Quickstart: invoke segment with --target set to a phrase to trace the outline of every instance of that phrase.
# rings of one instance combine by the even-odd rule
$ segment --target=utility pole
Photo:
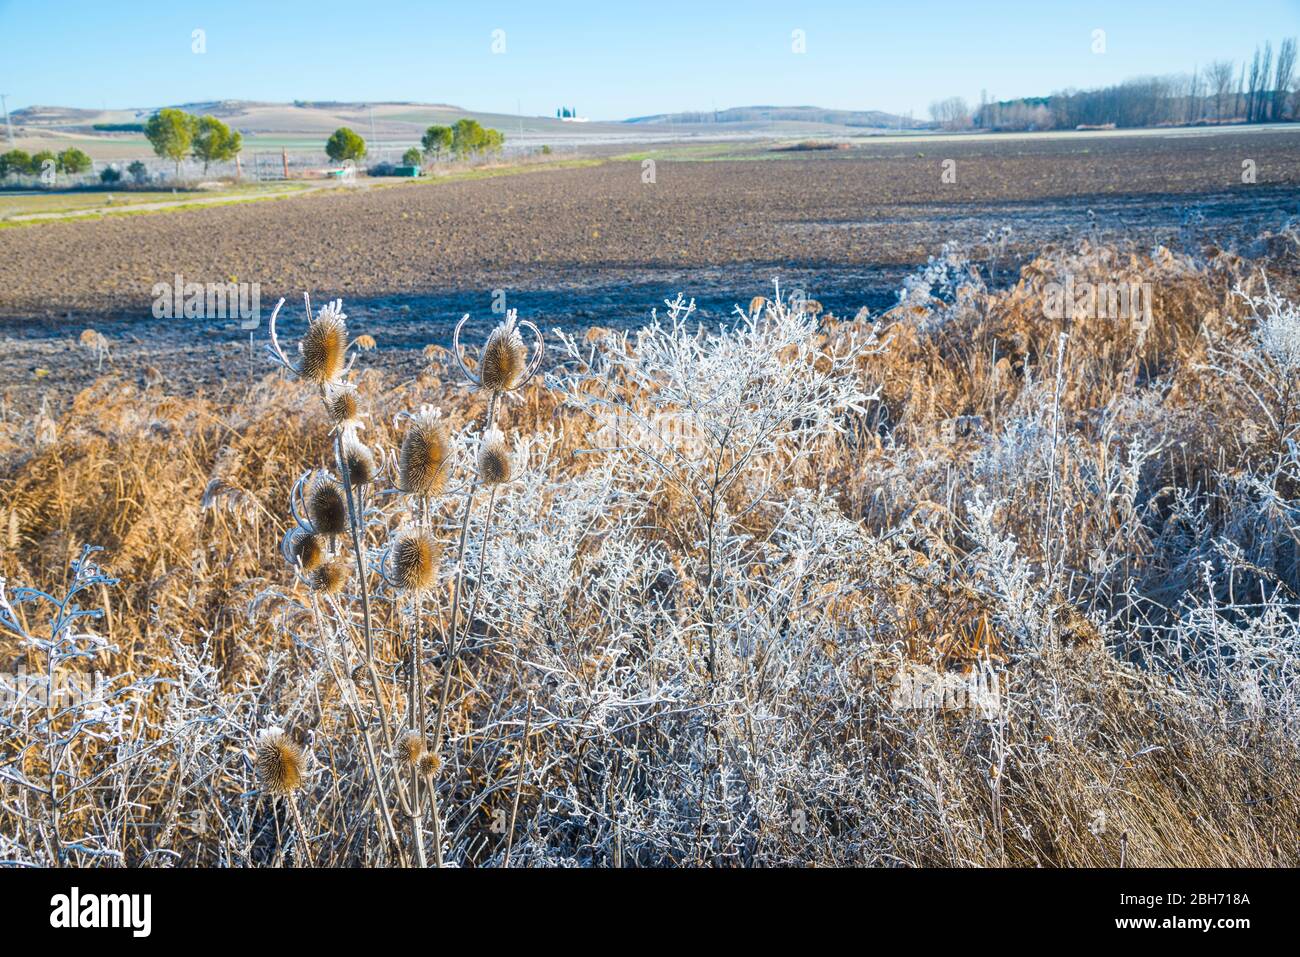
[[[10,118],[7,109],[6,94],[0,94],[0,107],[3,107],[9,145],[12,147],[15,139]]]

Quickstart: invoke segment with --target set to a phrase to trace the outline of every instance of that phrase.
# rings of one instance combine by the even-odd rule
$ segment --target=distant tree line
[[[55,172],[73,175],[84,173],[91,168],[92,160],[86,153],[74,147],[64,150],[57,154],[46,149],[30,155],[23,150],[15,149],[0,155],[0,181],[11,175],[21,175],[40,176],[46,169],[48,163]]]
[[[1249,64],[1220,59],[1183,75],[1137,78],[1112,86],[1091,90],[1064,90],[1050,95],[993,102],[984,100],[972,110],[960,96],[936,102],[930,106],[931,119],[944,129],[1027,130],[1110,126],[1122,128],[1164,125],[1279,122],[1300,119],[1300,89],[1297,85],[1296,39],[1283,39],[1275,54],[1271,42],[1257,48]]]
[[[462,118],[450,126],[435,125],[428,127],[421,141],[424,156],[435,162],[447,154],[456,159],[468,159],[478,156],[499,154],[503,149],[505,137],[499,130],[483,127],[478,121],[468,118]]]
[[[175,108],[164,108],[153,114],[144,125],[144,134],[159,157],[172,160],[179,178],[180,163],[188,156],[202,162],[206,174],[210,163],[232,160],[242,149],[242,137],[213,115],[198,117]]]

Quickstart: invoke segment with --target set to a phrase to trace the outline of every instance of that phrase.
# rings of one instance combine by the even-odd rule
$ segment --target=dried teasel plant
[[[305,760],[303,752],[280,727],[271,727],[259,732],[255,744],[254,761],[264,791],[275,796],[289,796],[303,786]]]
[[[284,558],[289,564],[306,572],[314,571],[325,561],[326,555],[327,543],[322,540],[323,536],[311,530],[296,526],[287,531],[282,541],[281,551]]]
[[[473,384],[494,395],[519,389],[536,373],[544,354],[544,341],[541,333],[532,322],[517,319],[517,310],[509,310],[505,320],[493,329],[487,339],[479,365],[480,375],[473,374],[465,364],[460,342],[460,331],[470,316],[464,315],[455,328],[453,335],[453,354],[464,376]],[[535,338],[536,350],[529,360],[520,329],[529,330]]]
[[[424,740],[422,735],[417,729],[410,729],[401,736],[398,741],[396,752],[399,761],[406,765],[418,766],[425,752]]]
[[[534,323],[518,319],[516,310],[509,310],[504,320],[488,336],[479,366],[481,375],[475,376],[466,366],[460,342],[461,329],[469,318],[467,313],[458,323],[453,334],[453,354],[462,373],[470,383],[489,393],[474,477],[470,484],[462,514],[456,560],[456,576],[452,591],[452,610],[447,642],[447,657],[454,662],[471,627],[481,588],[493,513],[499,486],[512,477],[512,468],[501,431],[496,426],[498,397],[526,385],[537,372],[545,355],[545,341]],[[464,636],[460,630],[460,615],[462,603],[469,529],[477,488],[481,483],[491,489],[479,555],[479,570]],[[451,668],[444,671],[431,750],[439,752],[445,725]],[[528,359],[520,329],[531,331],[535,340],[535,353]]]
[[[290,361],[279,344],[276,327],[277,318],[285,299],[280,299],[272,313],[269,324],[271,343],[269,350],[274,361],[292,374],[322,388],[335,382],[347,371],[350,363],[345,364],[348,343],[346,321],[341,299],[328,302],[317,314],[313,316],[309,295],[304,296],[308,327],[299,343],[300,361],[296,364]]]
[[[335,558],[318,566],[308,574],[308,580],[313,590],[328,595],[336,595],[340,593],[347,581],[348,573],[347,564],[342,560]]]
[[[425,623],[426,605],[434,601],[441,557],[433,500],[448,492],[455,444],[440,413],[426,406],[414,414],[402,413],[394,423],[409,418],[398,451],[376,453],[359,438],[364,414],[356,387],[344,379],[352,366],[349,341],[341,302],[336,300],[313,316],[309,297],[304,296],[309,325],[299,345],[300,360],[291,362],[279,345],[273,313],[270,351],[279,367],[317,390],[329,424],[333,448],[333,465],[306,473],[294,484],[289,504],[296,523],[282,539],[281,553],[309,586],[310,609],[317,624],[324,674],[331,674],[359,732],[383,830],[398,861],[406,864],[410,850],[421,867],[425,864],[424,822],[432,822],[434,863],[442,864],[443,840],[435,781],[441,737],[446,721],[451,668],[465,641],[478,603],[497,490],[516,476],[497,418],[501,397],[526,385],[540,366],[545,347],[540,331],[511,312],[487,337],[476,376],[468,371],[458,340],[464,318],[453,336],[457,362],[473,385],[488,393],[487,409],[467,485],[450,493],[464,496],[449,622],[430,630]],[[369,561],[369,526],[386,522],[385,496],[397,491],[412,502],[407,521],[393,533],[379,563]],[[491,489],[479,550],[473,593],[465,593],[465,558],[478,485]],[[444,637],[442,681],[428,746],[424,672],[429,660],[428,643],[436,634]],[[396,637],[406,706],[381,682],[376,649],[377,633]],[[392,613],[377,620],[371,611],[369,577],[375,573],[391,588]],[[409,824],[409,838],[399,839],[394,821],[399,813]],[[396,489],[384,490],[377,482],[391,469]],[[534,335],[537,347],[530,357],[522,332]],[[347,606],[359,599],[360,622]],[[360,662],[354,636],[360,634]]]
[[[389,578],[394,587],[401,592],[419,592],[427,589],[434,583],[437,567],[437,546],[432,535],[428,531],[416,528],[402,530],[395,538],[389,552]]]
[[[402,491],[420,497],[434,496],[442,492],[447,483],[451,445],[446,425],[434,411],[425,411],[413,417],[403,439],[399,453],[398,488]]]
[[[343,383],[333,386],[327,393],[326,404],[328,416],[333,427],[337,429],[357,428],[360,424],[360,416],[359,399],[356,387],[349,383]]]
[[[344,471],[354,489],[371,483],[378,477],[379,468],[375,455],[358,437],[353,429],[347,429],[342,440],[342,455],[345,465]]]
[[[477,476],[479,484],[492,487],[510,482],[512,475],[512,463],[503,432],[494,426],[486,431],[482,438],[477,461]]]
[[[303,751],[281,728],[273,726],[265,729],[258,734],[254,742],[253,759],[263,790],[274,798],[282,799],[288,807],[296,828],[297,838],[296,851],[300,863],[309,861],[308,836],[302,822],[295,798],[296,793],[304,786],[306,757]]]
[[[306,511],[312,529],[318,534],[330,536],[340,535],[348,530],[348,511],[344,491],[336,480],[323,473],[318,473],[312,481],[306,491]]]
[[[429,781],[437,775],[441,767],[441,761],[437,755],[431,751],[427,751],[421,755],[419,762],[419,772],[421,776]]]
[[[387,777],[380,767],[370,719],[360,712],[353,681],[336,676],[343,674],[368,678],[369,696],[385,746],[392,747],[392,730],[375,663],[375,626],[371,615],[366,521],[369,487],[383,474],[377,457],[358,437],[362,415],[355,386],[340,380],[351,368],[346,322],[341,300],[331,302],[313,316],[309,295],[303,295],[309,325],[299,345],[300,362],[291,362],[279,344],[275,322],[284,299],[277,303],[270,322],[270,355],[281,368],[317,389],[330,426],[337,479],[327,472],[308,473],[298,480],[290,494],[290,509],[299,527],[287,534],[281,546],[285,556],[304,574],[312,592],[312,609],[320,634],[320,647],[360,730],[366,762],[384,831],[400,862],[406,863],[406,852],[397,835],[388,795]],[[351,544],[355,589],[361,603],[361,665],[352,666],[349,635],[354,627],[340,605],[349,579],[347,562],[337,551],[337,538],[346,535]],[[325,536],[329,555],[307,570],[318,559],[307,536]],[[423,847],[417,823],[413,822],[418,857],[423,861]],[[332,615],[322,615],[322,604]]]

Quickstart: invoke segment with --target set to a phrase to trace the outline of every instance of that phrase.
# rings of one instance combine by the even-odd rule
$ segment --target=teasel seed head
[[[284,540],[282,551],[286,561],[306,572],[311,572],[321,566],[325,559],[325,551],[321,536],[301,528],[295,527],[289,531]]]
[[[490,486],[510,482],[512,475],[512,465],[509,453],[506,448],[503,433],[493,426],[484,433],[481,441],[478,459],[478,479],[481,484]]]
[[[378,469],[375,457],[371,450],[362,443],[350,429],[345,436],[342,443],[342,456],[347,469],[348,479],[354,488],[368,484],[376,478]]]
[[[299,346],[302,358],[299,372],[303,378],[317,384],[331,383],[343,372],[347,344],[346,318],[338,303],[328,303],[312,321]]]
[[[264,790],[273,795],[280,796],[290,795],[302,785],[305,760],[302,750],[278,727],[271,727],[260,732],[256,740],[254,756],[256,768]]]
[[[492,330],[486,342],[479,369],[482,388],[492,392],[509,391],[518,385],[527,365],[527,348],[512,316]]]
[[[450,441],[445,424],[431,412],[424,412],[416,417],[404,436],[399,456],[398,485],[402,491],[424,497],[440,494],[446,484],[450,451]]]
[[[391,559],[393,582],[400,591],[423,591],[433,584],[437,565],[437,549],[432,536],[427,532],[417,529],[410,529],[399,532],[392,546]]]
[[[431,779],[436,776],[440,769],[441,763],[440,759],[437,754],[431,751],[427,751],[419,759],[418,769],[421,775],[427,779]]]
[[[311,485],[307,495],[308,515],[315,531],[320,534],[327,535],[342,534],[347,529],[348,515],[346,502],[341,484],[325,475],[318,475]]]
[[[418,765],[425,752],[425,747],[423,738],[419,731],[412,729],[405,732],[398,741],[396,745],[396,752],[400,762],[413,766]]]
[[[336,387],[331,393],[327,401],[328,414],[331,424],[337,428],[354,427],[359,424],[359,402],[356,388],[350,384],[344,384]]]
[[[338,594],[342,589],[348,578],[348,565],[341,559],[335,558],[316,568],[309,574],[308,581],[313,590],[329,595]]]

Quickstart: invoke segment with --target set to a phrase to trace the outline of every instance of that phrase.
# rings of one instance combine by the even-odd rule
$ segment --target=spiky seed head
[[[433,584],[437,564],[435,542],[428,532],[417,529],[409,529],[398,533],[392,548],[392,572],[395,586],[402,591],[421,591]]]
[[[326,475],[319,475],[312,483],[307,495],[307,506],[309,518],[316,532],[325,535],[333,535],[342,534],[347,528],[347,505],[341,485]]]
[[[302,786],[305,760],[302,750],[278,727],[271,727],[260,732],[256,740],[254,757],[257,771],[263,787],[269,793],[278,796],[288,796]]]
[[[749,305],[749,316],[754,317],[759,315],[767,305],[767,301],[765,297],[761,296],[754,296]]]
[[[494,427],[485,432],[482,438],[478,459],[478,478],[480,483],[489,486],[509,482],[512,476],[512,464],[505,444],[503,432]]]
[[[283,554],[288,562],[306,572],[310,572],[316,569],[324,562],[325,556],[324,544],[320,536],[301,528],[293,528],[284,540]]]
[[[329,595],[338,594],[342,589],[348,578],[348,566],[343,560],[336,558],[321,565],[311,572],[309,576],[309,583],[313,590]]]
[[[440,769],[441,761],[437,754],[431,751],[427,751],[419,759],[418,769],[421,775],[428,779],[435,777]]]
[[[366,334],[362,334],[354,341],[356,346],[363,351],[373,351],[377,345],[376,341],[373,336]]]
[[[450,442],[446,427],[441,420],[431,412],[424,412],[415,418],[403,439],[399,457],[399,487],[405,492],[425,497],[440,494],[446,484],[450,451]]]
[[[374,454],[350,430],[342,442],[342,453],[344,462],[347,468],[348,478],[353,488],[373,482],[377,474],[378,468]]]
[[[517,387],[527,364],[527,349],[512,316],[492,330],[486,342],[480,366],[480,377],[483,389],[494,392],[507,391]]]
[[[412,729],[405,732],[398,741],[396,745],[397,758],[403,763],[414,766],[419,763],[425,751],[424,741],[419,731]]]
[[[347,341],[346,318],[338,304],[330,303],[312,320],[299,346],[302,358],[300,373],[303,378],[316,384],[332,383],[343,372]]]
[[[337,386],[327,401],[328,413],[331,424],[339,428],[357,425],[359,421],[359,402],[356,388],[350,384]]]

